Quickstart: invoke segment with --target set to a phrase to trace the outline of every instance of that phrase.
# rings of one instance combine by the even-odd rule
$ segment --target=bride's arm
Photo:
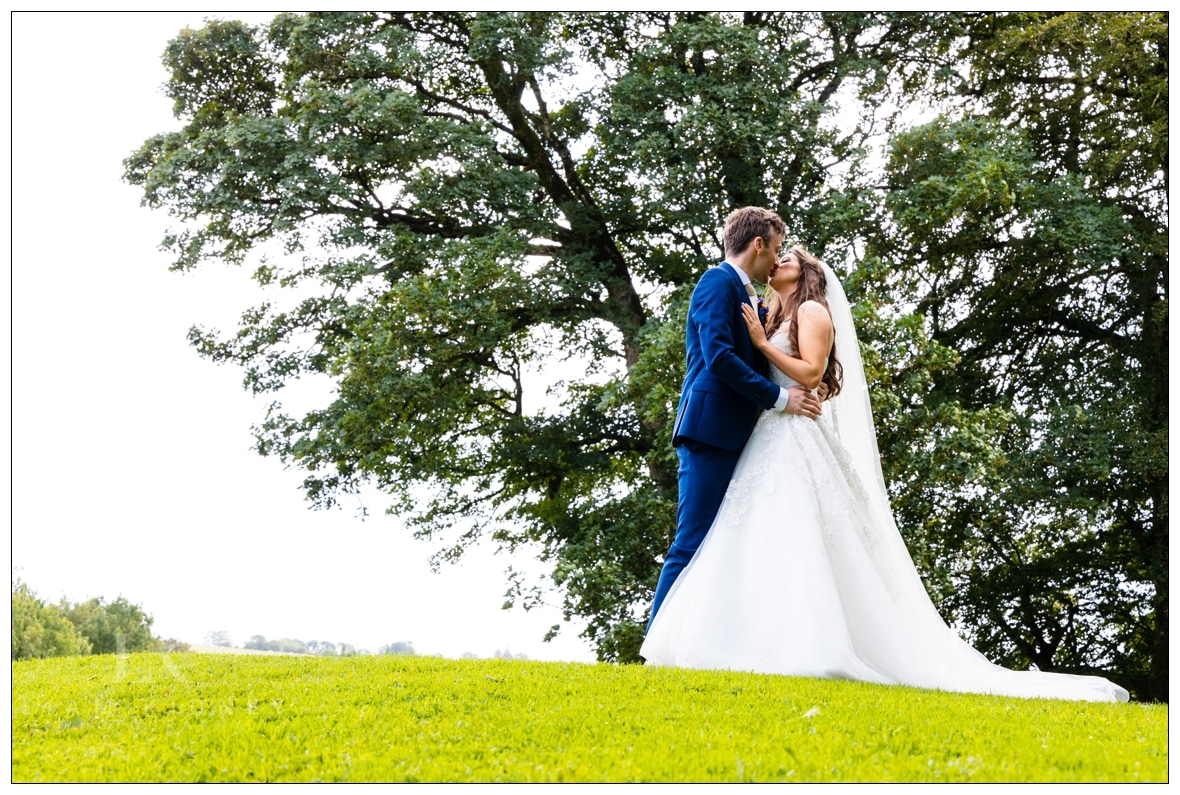
[[[743,315],[753,343],[770,361],[784,373],[807,388],[814,390],[820,385],[827,362],[827,356],[832,347],[833,327],[830,315],[822,305],[814,301],[807,301],[800,306],[797,315],[799,357],[792,357],[770,344],[754,310],[750,307],[743,305]]]

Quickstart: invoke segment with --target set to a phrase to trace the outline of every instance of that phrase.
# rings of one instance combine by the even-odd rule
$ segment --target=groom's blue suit
[[[742,450],[762,409],[773,409],[782,391],[766,377],[767,360],[752,345],[742,315],[742,307],[749,297],[735,267],[725,262],[703,274],[691,298],[686,331],[687,368],[672,437],[680,459],[678,525],[675,539],[665,559],[656,589],[648,627],[681,570],[687,565],[707,533],[717,513]]]

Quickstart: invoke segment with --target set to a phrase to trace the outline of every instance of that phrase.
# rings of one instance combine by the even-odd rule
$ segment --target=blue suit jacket
[[[742,315],[741,305],[748,302],[748,295],[733,265],[724,263],[705,272],[694,291],[688,313],[686,335],[687,370],[673,431],[673,444],[691,440],[729,451],[740,450],[745,444],[761,410],[774,408],[781,389],[766,377],[767,361],[752,345]]]

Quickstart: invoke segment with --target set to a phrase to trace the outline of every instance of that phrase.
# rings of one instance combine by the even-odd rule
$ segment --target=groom
[[[742,450],[762,409],[788,412],[818,418],[820,411],[818,399],[803,387],[781,388],[767,378],[767,361],[752,345],[741,313],[744,301],[758,308],[752,281],[765,284],[777,266],[777,256],[785,235],[785,224],[776,213],[757,207],[743,207],[728,215],[723,234],[726,261],[704,273],[692,295],[688,314],[686,342],[687,370],[673,430],[673,442],[679,457],[679,500],[677,534],[666,556],[655,593],[648,628],[680,571],[687,565],[713,523]]]

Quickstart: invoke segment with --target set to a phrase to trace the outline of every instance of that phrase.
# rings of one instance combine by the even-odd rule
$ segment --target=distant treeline
[[[357,649],[353,645],[343,642],[338,644],[326,641],[312,640],[305,642],[299,639],[284,638],[269,640],[263,635],[254,635],[243,645],[244,649],[319,656],[349,656],[374,654],[370,650],[363,648]],[[411,641],[396,641],[379,647],[375,653],[379,655],[418,655]],[[206,640],[213,645],[232,647],[228,634],[222,631],[208,633]],[[513,654],[509,651],[496,649],[491,659],[528,659],[526,654]],[[479,655],[467,651],[461,657],[465,659],[478,659]]]
[[[327,641],[313,640],[305,642],[299,639],[283,638],[268,641],[263,635],[254,635],[242,646],[246,649],[323,656],[348,656],[373,654],[366,648],[357,649],[353,645],[342,642],[338,644]],[[401,654],[412,655],[416,654],[411,642],[400,641],[379,647],[377,654]]]
[[[153,618],[121,595],[109,604],[101,597],[71,604],[63,597],[59,603],[52,604],[38,597],[27,584],[17,578],[12,583],[11,637],[11,660],[93,654],[126,653],[145,651],[188,651],[189,645],[174,639],[161,639],[151,634]]]
[[[152,635],[153,617],[121,595],[109,603],[102,596],[73,604],[63,597],[57,605],[38,597],[26,583],[15,577],[12,584],[12,604],[11,615],[12,637],[11,654],[12,660],[78,655],[144,652],[186,652],[192,650],[190,645],[172,638],[164,639]],[[370,650],[343,643],[285,638],[270,640],[261,635],[254,635],[243,645],[245,649],[320,656],[349,656],[374,654]],[[417,655],[411,641],[395,641],[377,648],[378,655]],[[232,648],[233,644],[228,632],[216,631],[207,634],[205,640],[212,645]],[[496,649],[492,659],[528,659],[526,655]],[[478,659],[478,655],[468,652],[461,657]]]

